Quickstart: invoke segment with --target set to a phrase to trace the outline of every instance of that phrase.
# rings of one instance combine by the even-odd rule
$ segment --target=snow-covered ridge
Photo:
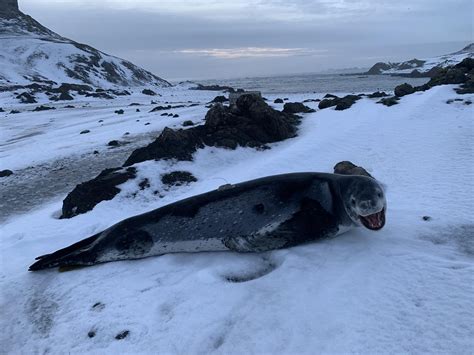
[[[171,86],[168,82],[141,68],[128,61],[107,54],[87,45],[78,43],[63,37],[46,28],[31,17],[16,9],[6,12],[0,12],[0,86],[27,85],[33,82],[54,82],[58,84],[65,82],[69,83],[86,84],[102,88],[150,86],[155,87],[164,87]]]
[[[421,59],[412,59],[407,61],[396,63],[387,62],[389,63],[379,62],[372,66],[366,74],[392,74],[399,75],[422,76],[430,77],[435,74],[435,72],[441,68],[457,64],[466,58],[472,58],[474,55],[474,43],[471,43],[462,49],[456,52],[435,57],[419,60]]]

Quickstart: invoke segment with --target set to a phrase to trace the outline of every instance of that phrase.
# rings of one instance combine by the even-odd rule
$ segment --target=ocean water
[[[429,81],[429,78],[412,78],[398,77],[386,75],[352,75],[330,74],[304,74],[300,75],[292,75],[265,77],[252,77],[233,79],[200,80],[199,83],[206,85],[210,85],[214,84],[230,86],[236,88],[241,88],[247,90],[255,90],[260,91],[264,94],[305,93],[367,93],[377,91],[393,91],[396,86],[405,82],[414,86],[421,85]]]

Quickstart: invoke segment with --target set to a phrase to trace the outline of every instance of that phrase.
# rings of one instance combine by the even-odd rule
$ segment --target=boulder
[[[185,121],[181,124],[185,127],[190,126],[194,126],[194,122],[190,120],[187,120]]]
[[[20,100],[21,103],[28,104],[33,103],[37,103],[37,102],[34,96],[31,94],[27,92],[24,92],[20,94],[15,97]]]
[[[108,142],[107,145],[112,147],[116,147],[120,145],[119,141],[117,140],[112,140]]]
[[[396,86],[394,90],[395,96],[400,97],[411,94],[415,92],[415,89],[410,84],[406,83]]]
[[[372,177],[365,169],[361,167],[356,165],[349,161],[341,161],[334,166],[334,173],[336,174],[351,175],[361,175],[365,176]]]
[[[158,95],[152,90],[148,89],[143,89],[142,92],[142,94],[150,96],[154,96]]]
[[[127,181],[136,177],[136,169],[132,167],[126,168],[128,169],[116,168],[103,170],[97,177],[87,182],[77,185],[67,196],[63,201],[62,212],[61,218],[70,218],[80,214],[85,213],[93,209],[100,201],[110,200],[121,191],[117,186]]]
[[[399,98],[400,97],[395,96],[384,98],[376,102],[379,103],[389,107],[394,105],[398,104]]]
[[[8,169],[4,169],[6,170],[1,170],[0,173],[0,177],[7,177],[13,174],[13,171],[12,171]]]
[[[283,112],[290,114],[303,113],[308,113],[315,112],[315,110],[299,102],[289,102],[284,104]]]
[[[32,111],[36,112],[40,111],[53,110],[57,108],[53,107],[52,107],[41,105],[37,107]]]
[[[279,104],[284,103],[283,99],[279,98],[278,98],[274,100],[274,104],[275,103]]]
[[[81,134],[85,134],[90,133],[90,130],[84,130],[79,133]]]
[[[367,97],[370,98],[379,98],[389,96],[387,93],[379,91],[377,91],[373,93],[368,95]]]
[[[170,173],[164,174],[161,178],[162,183],[166,185],[170,185],[179,186],[192,182],[196,182],[197,178],[191,173],[186,171],[175,171]]]
[[[122,109],[118,109],[120,110],[115,110],[114,113],[119,114],[124,114],[124,110]]]

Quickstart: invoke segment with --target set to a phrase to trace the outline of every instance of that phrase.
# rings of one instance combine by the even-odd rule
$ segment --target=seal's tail
[[[101,233],[98,234],[82,240],[65,248],[59,250],[53,253],[40,256],[35,259],[39,261],[37,261],[29,267],[29,271],[36,271],[49,268],[60,266],[87,265],[85,261],[81,256],[83,249],[88,247],[98,238]]]

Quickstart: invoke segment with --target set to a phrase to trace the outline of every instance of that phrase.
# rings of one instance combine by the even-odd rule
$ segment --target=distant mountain
[[[25,85],[33,83],[41,83],[56,84],[65,83],[86,84],[100,88],[137,87],[164,87],[171,86],[168,82],[137,66],[128,61],[104,53],[90,46],[76,42],[61,36],[45,27],[31,17],[21,12],[18,7],[18,0],[1,0],[0,9],[0,86]]]
[[[365,74],[387,74],[416,77],[432,77],[441,68],[459,63],[464,59],[468,57],[474,57],[474,44],[473,42],[459,51],[452,53],[422,60],[414,59],[398,63],[390,63],[379,62],[372,66]]]

